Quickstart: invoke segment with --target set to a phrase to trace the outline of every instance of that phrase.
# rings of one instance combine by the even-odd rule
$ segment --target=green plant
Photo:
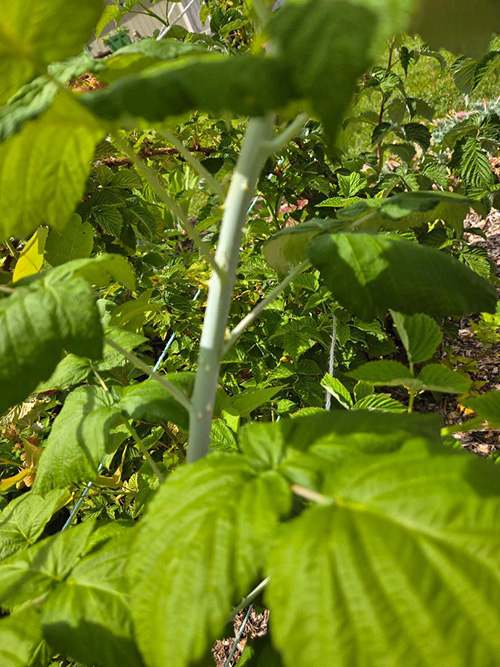
[[[442,218],[458,238],[471,201],[462,195],[430,190],[352,200],[332,217],[287,226],[280,206],[295,197],[301,218],[310,212],[297,201],[308,186],[312,196],[329,189],[334,160],[314,167],[315,184],[304,187],[294,172],[280,185],[281,155],[292,138],[305,143],[318,162],[334,151],[336,135],[356,85],[388,39],[414,21],[425,38],[476,53],[477,41],[470,42],[468,18],[477,17],[480,50],[493,26],[489,3],[459,3],[456,23],[442,10],[428,23],[429,3],[313,0],[291,1],[273,16],[267,2],[238,3],[233,26],[221,28],[214,43],[142,40],[101,63],[77,59],[47,70],[49,63],[74,55],[104,9],[96,0],[77,13],[75,3],[64,0],[6,7],[0,25],[11,36],[1,78],[0,205],[3,213],[0,231],[19,273],[5,272],[0,309],[0,406],[5,412],[36,394],[70,389],[60,409],[41,401],[22,417],[8,413],[12,436],[26,439],[36,423],[42,441],[12,459],[8,447],[0,449],[11,488],[29,474],[36,474],[32,489],[5,503],[0,518],[0,605],[10,613],[0,621],[0,656],[6,665],[47,664],[56,653],[89,665],[205,665],[211,644],[236,610],[263,592],[272,617],[271,642],[257,659],[287,664],[491,664],[497,657],[498,545],[495,523],[499,508],[498,467],[446,448],[438,416],[387,412],[367,384],[402,384],[410,389],[410,413],[417,390],[468,392],[467,380],[442,366],[428,363],[416,377],[413,366],[430,360],[442,336],[434,318],[496,312],[497,293],[489,280],[430,243],[417,243],[419,230],[426,238]],[[351,335],[377,350],[387,339],[379,321],[390,309],[410,366],[391,361],[353,362],[354,396],[330,373],[322,383],[351,409],[324,411],[311,400],[290,419],[273,420],[280,405],[266,407],[285,386],[291,397],[304,396],[305,379],[323,375],[310,350],[317,344],[329,349],[316,359],[334,365],[336,338],[346,356]],[[106,490],[84,512],[82,522],[39,539],[75,484],[90,482]],[[137,351],[155,325],[164,336],[174,318],[193,329],[179,338],[167,373],[151,368]],[[261,247],[274,275],[246,248],[241,275],[238,266],[244,231],[256,189],[264,214],[249,222],[249,246]],[[78,96],[62,84],[80,74],[83,66],[109,87]],[[362,175],[338,172],[335,185],[344,199],[356,198],[368,184]],[[465,399],[481,420],[498,424],[497,395]],[[163,137],[190,168],[154,163],[157,137]],[[207,136],[207,145],[186,145],[171,131],[182,115],[188,139]],[[264,361],[254,350],[263,339],[250,330],[261,316],[268,342]],[[193,297],[207,278],[211,269],[203,323]],[[55,28],[71,7],[75,29],[59,40]],[[253,48],[245,48],[250,21],[261,30]],[[102,163],[119,153],[127,172]],[[241,292],[249,291],[255,307],[239,306]],[[307,320],[312,310],[321,316],[318,331]],[[223,41],[241,27],[242,43]],[[20,256],[17,241],[34,233]],[[193,159],[201,147],[210,151],[206,161]],[[261,407],[261,420],[242,422]],[[286,301],[299,317],[286,319]],[[248,288],[256,275],[261,287]]]

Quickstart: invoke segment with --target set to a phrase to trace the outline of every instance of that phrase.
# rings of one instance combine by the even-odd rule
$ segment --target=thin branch
[[[267,577],[259,583],[232,611],[230,615],[227,620],[228,624],[242,609],[244,609],[263,591],[270,581],[270,577]]]
[[[271,293],[255,306],[255,308],[241,320],[237,326],[230,332],[223,349],[225,355],[230,348],[239,338],[246,329],[259,317],[261,313],[294,279],[298,275],[310,266],[310,262],[306,260],[292,270],[285,279],[283,279]]]
[[[191,403],[185,394],[184,394],[174,385],[159,374],[153,371],[149,366],[133,353],[125,349],[113,340],[111,338],[105,337],[105,342],[116,350],[136,367],[141,370],[149,376],[153,378],[167,390],[179,404],[181,404],[190,414],[192,410]]]
[[[145,457],[149,464],[154,474],[156,475],[160,482],[164,482],[164,477],[153,458],[145,446],[142,440],[137,433],[137,432],[127,419],[126,427],[129,432],[134,440],[138,448]]]
[[[194,4],[195,0],[190,0],[178,16],[166,27],[162,29],[157,38],[157,42],[158,41],[164,38],[166,34],[170,31],[173,26],[177,24],[190,8]]]
[[[300,133],[309,117],[306,113],[301,113],[277,136],[266,143],[266,148],[272,153],[277,153],[287,144]]]
[[[294,484],[291,485],[291,489],[294,494],[307,500],[319,504],[328,504],[331,502],[329,498],[321,494],[314,491],[298,485]]]
[[[11,241],[9,239],[5,239],[4,243],[8,249],[13,258],[17,260],[19,258],[19,254],[20,254],[15,248]]]
[[[147,166],[134,152],[127,142],[120,137],[115,132],[114,139],[120,150],[127,155],[138,170],[146,179],[153,189],[157,196],[171,211],[176,216],[189,238],[193,241],[203,257],[204,257],[212,269],[223,278],[224,273],[217,263],[207,244],[203,240],[189,220],[181,207],[169,196],[161,183],[159,175],[152,169]]]
[[[216,194],[223,200],[225,195],[224,190],[220,184],[210,173],[192,154],[187,147],[186,148],[179,139],[166,128],[162,128],[159,132],[176,148],[179,153],[185,160],[209,185]]]
[[[7,294],[11,294],[15,293],[16,290],[13,288],[8,286],[2,285],[0,285],[0,292],[3,292]]]
[[[149,149],[137,154],[137,157],[142,159],[169,156],[178,156],[180,160],[184,161],[184,158],[177,149],[162,147],[163,148]],[[118,158],[111,156],[110,157],[97,160],[95,164],[98,165],[100,164],[110,166],[132,165],[132,160],[129,158]],[[192,147],[184,147],[184,149],[190,153],[200,153],[207,157],[212,154],[217,150],[214,148],[194,146]]]

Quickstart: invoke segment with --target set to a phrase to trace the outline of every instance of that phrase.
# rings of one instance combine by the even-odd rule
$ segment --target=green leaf
[[[478,417],[489,422],[492,427],[499,428],[500,426],[500,391],[492,391],[484,395],[471,398],[463,401],[464,405],[474,410]]]
[[[116,534],[100,542],[80,559],[66,578],[58,584],[43,607],[42,626],[44,635],[54,649],[64,655],[69,655],[85,664],[101,664],[107,667],[142,667],[143,663],[133,638],[130,605],[134,603],[129,598],[125,576],[125,568],[130,551],[133,534],[131,527],[115,526]]]
[[[403,27],[409,7],[397,7],[394,2],[366,0],[354,3],[341,0],[334,2],[330,0],[303,0],[287,3],[269,24],[269,31],[280,47],[279,54],[291,70],[294,84],[299,96],[310,100],[313,108],[323,123],[328,140],[332,143],[358,79],[368,68],[373,57],[379,55],[379,49],[393,33]]]
[[[80,277],[97,286],[107,286],[112,278],[130,290],[135,289],[135,275],[131,266],[125,258],[119,255],[105,253],[91,258],[76,259],[52,270],[50,273],[54,280],[64,280],[75,277]]]
[[[86,282],[79,278],[59,283],[49,274],[43,279],[34,281],[31,285],[17,288],[15,293],[0,301],[0,412],[22,401],[36,388],[40,381],[47,379],[53,372],[64,349],[96,360],[102,353],[102,329],[96,305],[96,296]]]
[[[76,99],[68,94],[59,96],[50,108],[37,119],[26,122],[19,133],[11,137],[0,145],[0,206],[2,213],[0,228],[0,238],[4,239],[13,236],[20,238],[27,236],[42,223],[62,231],[83,192],[95,146],[104,132],[99,122],[78,103]]]
[[[274,423],[254,423],[243,426],[239,433],[240,449],[252,462],[255,467],[272,468],[279,471],[292,481],[299,484],[307,484],[313,481],[333,464],[337,467],[343,465],[352,458],[365,453],[375,454],[394,451],[402,447],[405,442],[417,436],[440,443],[440,419],[437,415],[395,414],[365,410],[332,410],[298,418],[284,419]]]
[[[102,90],[84,96],[81,101],[96,114],[107,119],[114,119],[126,116],[132,116],[156,122],[194,110],[200,110],[216,114],[231,111],[237,114],[255,116],[262,115],[271,110],[283,107],[291,97],[291,88],[288,73],[284,65],[274,59],[247,55],[228,57],[217,55],[208,55],[201,57],[187,57],[177,62],[158,65],[142,73],[124,78]],[[255,89],[255,81],[259,82],[258,95]]]
[[[346,409],[351,409],[353,406],[353,400],[347,388],[336,378],[328,374],[325,374],[321,381],[321,385],[340,403],[340,405]]]
[[[121,7],[117,4],[112,4],[105,7],[97,24],[95,30],[95,35],[98,40],[109,23],[119,18],[121,13]]]
[[[346,228],[345,224],[338,221],[339,220],[311,220],[296,226],[285,228],[276,233],[268,240],[264,246],[264,253],[266,260],[271,267],[279,273],[287,273],[295,266],[307,259],[307,254],[306,249],[309,242],[321,232]]]
[[[72,484],[94,479],[97,474],[97,468],[106,453],[112,453],[108,447],[114,443],[109,437],[109,430],[123,421],[120,411],[115,405],[115,399],[110,393],[97,386],[84,386],[77,389],[68,395],[61,411],[55,419],[40,460],[34,486],[34,492],[42,494],[46,494],[54,489],[65,488]]]
[[[473,3],[463,0],[442,0],[438,5],[430,0],[420,0],[409,30],[419,34],[425,42],[435,49],[445,48],[455,54],[463,54],[473,57],[482,57],[487,50],[494,32],[500,32],[500,17],[497,4],[489,0],[477,0]]]
[[[61,231],[55,230],[51,230],[45,248],[45,255],[47,262],[53,266],[57,266],[64,263],[75,259],[86,258],[90,256],[93,248],[93,230],[90,223],[82,223],[80,216],[74,213],[69,219],[66,225]]]
[[[472,206],[479,213],[484,213],[484,209],[481,204],[456,193],[436,191],[421,191],[400,193],[388,198],[363,200],[351,207],[346,208],[338,213],[338,217],[343,221],[353,223],[367,217],[366,223],[372,228],[380,228],[388,230],[401,230],[417,227],[436,220],[443,220],[460,234],[463,229],[463,222]]]
[[[431,133],[427,127],[421,123],[411,122],[403,125],[403,131],[405,139],[410,142],[417,143],[425,152],[429,149],[431,141]]]
[[[440,328],[434,320],[425,314],[405,315],[392,311],[391,313],[399,336],[405,348],[410,362],[417,363],[426,361],[432,357],[442,340],[442,334]]]
[[[4,102],[24,83],[34,76],[36,71],[43,69],[45,65],[79,53],[89,38],[103,8],[103,0],[89,0],[83,4],[77,0],[25,0],[20,3],[8,3],[3,5],[0,20],[0,103]]]
[[[447,255],[432,248],[387,236],[343,233],[339,234],[322,234],[314,238],[308,246],[308,254],[314,266],[320,270],[321,276],[337,300],[350,311],[367,321],[385,313],[388,308],[408,314],[425,312],[430,315],[461,316],[475,312],[494,312],[497,298],[495,289],[488,281],[469,270],[461,263]]]
[[[418,376],[418,380],[422,383],[422,389],[427,390],[448,393],[462,394],[467,393],[471,385],[471,380],[467,377],[449,369],[439,364],[427,364],[421,371]]]
[[[48,231],[45,227],[39,227],[28,241],[22,250],[16,263],[12,279],[14,283],[22,279],[39,273],[43,265],[44,252]]]
[[[156,379],[152,378],[128,387],[123,392],[120,401],[120,406],[128,416],[141,421],[157,422],[161,420],[174,423],[187,431],[189,424],[189,417],[187,412]],[[194,382],[194,373],[188,372],[179,372],[164,375],[165,379],[173,384],[186,395],[190,395]]]
[[[64,492],[57,490],[42,498],[30,491],[14,499],[0,513],[0,561],[5,558],[34,544],[41,535],[46,525],[56,510],[60,508],[62,503],[66,496]]]
[[[475,135],[466,138],[461,149],[461,157],[460,168],[461,174],[467,186],[471,188],[483,189],[493,185],[495,180],[492,171],[487,154],[482,148]]]
[[[15,554],[0,562],[0,604],[5,610],[36,599],[48,593],[61,581],[67,576],[84,551],[90,536],[94,528],[94,521],[87,520],[83,523],[45,539],[28,549]]]
[[[316,205],[317,208],[324,207],[330,207],[341,208],[354,205],[361,201],[363,201],[361,197],[354,196],[346,198],[342,197],[335,197],[329,198]]]
[[[262,389],[251,389],[245,390],[231,399],[230,408],[225,407],[225,409],[237,414],[240,417],[244,418],[249,417],[252,412],[258,408],[266,404],[278,393],[283,389],[284,385],[273,387],[269,387]]]
[[[384,412],[402,413],[406,411],[406,407],[400,402],[392,398],[390,394],[381,393],[363,397],[353,405],[353,410],[378,410]]]
[[[289,512],[290,500],[288,486],[275,471],[268,470],[258,475],[240,455],[215,453],[201,461],[177,469],[155,495],[141,521],[129,566],[129,576],[135,585],[132,593],[135,631],[145,662],[151,667],[170,665],[186,665],[201,659],[222,630],[233,605],[252,588],[264,563],[280,516]]]
[[[401,363],[394,361],[385,360],[381,361],[371,361],[364,364],[349,372],[348,375],[359,381],[367,382],[375,386],[402,386],[413,387],[415,379],[409,369]]]
[[[53,390],[59,390],[66,389],[85,380],[91,372],[92,366],[90,360],[72,354],[68,354],[59,362],[49,379],[39,384],[36,390],[37,393]]]
[[[494,664],[500,650],[498,601],[500,597],[500,537],[496,528],[500,507],[498,466],[437,447],[431,454],[423,443],[417,441],[397,453],[357,459],[334,473],[324,489],[330,504],[309,508],[285,527],[274,546],[267,573],[271,578],[266,597],[273,621],[273,640],[289,667],[364,665],[405,665],[416,667],[446,663],[465,667],[472,664]]]
[[[105,329],[105,335],[106,339],[111,340],[118,344],[127,351],[131,351],[146,341],[145,337],[137,333],[110,326]],[[102,360],[93,364],[97,371],[104,372],[123,365],[126,361],[121,353],[109,345],[105,340]]]
[[[42,635],[40,623],[40,611],[32,606],[16,612],[0,620],[0,664],[4,667],[25,667],[33,664],[32,660],[42,639]]]

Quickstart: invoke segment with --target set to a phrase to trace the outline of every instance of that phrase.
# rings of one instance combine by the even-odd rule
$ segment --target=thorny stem
[[[113,340],[105,336],[105,342],[119,352],[136,367],[154,379],[166,389],[173,397],[179,403],[191,414],[192,408],[191,403],[185,394],[184,394],[174,385],[159,374],[153,371],[151,367],[149,366],[133,353],[125,349]]]
[[[134,165],[149,183],[157,196],[170,210],[177,218],[185,231],[214,271],[219,272],[219,268],[207,244],[203,240],[189,220],[183,210],[167,193],[160,180],[159,176],[155,170],[149,168],[134,152],[127,142],[122,139],[116,132],[113,137],[120,150],[128,156]]]
[[[244,317],[234,329],[230,332],[223,349],[223,355],[227,353],[231,346],[238,340],[241,335],[260,315],[263,310],[291,283],[296,276],[310,266],[310,262],[306,260],[290,272],[286,278],[282,280],[272,292],[260,302],[255,307],[249,314]]]
[[[258,179],[268,154],[267,146],[271,135],[273,124],[273,115],[260,118],[253,118],[249,122],[242,149],[228,192],[215,259],[217,270],[213,271],[210,281],[207,303],[201,339],[197,370],[192,398],[193,410],[187,452],[187,461],[192,462],[204,457],[208,453],[210,430],[221,360],[223,352],[224,336],[228,318],[239,255],[240,245],[248,208],[257,184]]]

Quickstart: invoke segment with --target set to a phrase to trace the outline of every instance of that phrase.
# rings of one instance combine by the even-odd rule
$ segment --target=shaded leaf
[[[439,364],[428,364],[419,372],[418,379],[422,385],[422,389],[440,392],[462,394],[467,392],[471,385],[471,380],[467,377],[449,369]]]
[[[346,409],[351,409],[353,406],[353,400],[348,390],[338,379],[328,374],[325,374],[321,381],[321,385],[340,403],[340,405]]]
[[[41,381],[51,376],[64,349],[96,360],[102,353],[102,329],[96,305],[96,296],[87,283],[80,278],[64,281],[57,281],[49,273],[44,279],[36,280],[29,286],[17,288],[15,293],[0,301],[0,412],[20,402],[30,394]]]
[[[73,214],[69,219],[63,230],[51,230],[45,248],[47,262],[53,266],[57,266],[71,260],[89,257],[92,251],[93,245],[93,230],[91,225],[86,222],[83,224],[79,215]]]
[[[28,607],[12,614],[0,620],[0,664],[4,667],[25,667],[32,664],[32,660],[42,639],[42,634],[40,624],[40,614],[39,610],[33,607]]]
[[[410,387],[414,386],[414,377],[408,368],[399,362],[387,360],[381,361],[371,361],[364,364],[349,372],[348,375],[359,381],[367,382],[375,386],[405,386]]]
[[[52,62],[62,60],[79,52],[90,37],[95,24],[103,8],[103,0],[89,0],[83,4],[77,0],[24,0],[23,2],[3,3],[0,21],[0,103],[2,103],[35,74],[37,70]],[[71,26],[70,30],[61,30],[61,26]]]
[[[481,396],[470,398],[463,401],[463,404],[474,410],[479,417],[489,422],[492,426],[497,428],[500,427],[500,391],[493,391]]]
[[[12,235],[18,238],[27,236],[42,223],[61,230],[68,220],[83,193],[95,145],[104,133],[98,121],[69,95],[61,95],[45,113],[35,120],[26,122],[19,133],[11,137],[0,145],[0,205],[2,212],[0,227],[0,238],[4,239]]]
[[[496,526],[500,508],[498,468],[488,463],[438,448],[431,452],[419,440],[395,453],[357,459],[334,473],[324,488],[330,504],[309,508],[285,527],[273,549],[267,574],[271,576],[266,598],[273,620],[273,639],[288,666],[308,667],[312,664],[339,665],[372,664],[420,666],[447,663],[459,666],[494,663],[500,649],[500,640],[496,631],[500,593],[500,539]]]
[[[265,561],[279,517],[288,512],[290,501],[287,485],[274,471],[268,470],[258,475],[242,457],[232,454],[215,453],[201,461],[177,469],[160,488],[150,503],[140,524],[129,567],[129,575],[136,586],[132,589],[134,623],[139,644],[147,664],[152,667],[169,664],[185,665],[202,658],[222,629],[232,606],[249,591]]]
[[[72,484],[94,479],[97,474],[97,468],[106,453],[112,453],[113,440],[109,436],[109,431],[124,420],[115,404],[116,400],[111,393],[97,386],[85,386],[76,389],[68,396],[61,411],[55,419],[40,460],[34,486],[34,491],[43,495],[55,489],[68,487]]]
[[[308,253],[312,263],[320,270],[321,276],[337,300],[350,311],[367,321],[385,313],[389,308],[408,314],[425,312],[430,315],[459,316],[480,311],[493,312],[496,306],[496,291],[491,284],[449,256],[432,248],[387,236],[343,233],[339,234],[322,234],[314,238],[308,246]]]
[[[405,348],[410,362],[415,363],[426,361],[433,356],[442,339],[442,334],[439,327],[435,321],[425,314],[405,315],[392,311],[392,316],[399,336]]]

